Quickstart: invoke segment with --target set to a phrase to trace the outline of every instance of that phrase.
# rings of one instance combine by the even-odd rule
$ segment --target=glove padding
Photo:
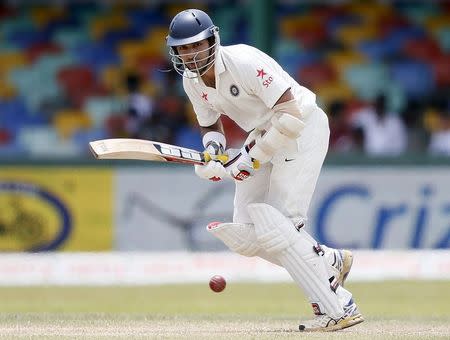
[[[244,146],[240,149],[227,149],[228,161],[224,165],[225,169],[229,175],[238,181],[242,181],[252,176],[259,167],[259,162],[255,160],[248,154],[249,148],[248,146]]]
[[[220,161],[216,161],[212,160],[205,165],[200,165],[196,164],[194,165],[195,169],[195,172],[200,178],[207,179],[214,181],[219,181],[227,176],[228,174],[224,167]]]

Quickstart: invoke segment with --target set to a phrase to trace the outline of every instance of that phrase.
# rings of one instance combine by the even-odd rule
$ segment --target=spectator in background
[[[171,71],[166,73],[160,94],[157,97],[155,101],[154,112],[152,121],[153,123],[154,140],[173,144],[177,134],[181,129],[188,126],[188,120],[186,110],[186,100],[179,91],[179,86],[176,72]]]
[[[426,147],[428,143],[428,135],[424,127],[423,121],[424,113],[424,106],[421,102],[414,100],[410,100],[407,105],[402,114],[402,118],[407,130],[407,152],[414,153],[420,152],[422,153],[426,151]]]
[[[433,155],[450,156],[450,103],[447,103],[447,99],[445,102],[441,102],[436,108],[438,116],[438,124],[439,128],[431,133],[430,142],[428,148],[429,153]]]
[[[330,135],[329,150],[334,153],[347,152],[351,151],[353,148],[353,142],[352,129],[347,119],[346,112],[346,108],[344,102],[340,100],[334,100],[330,105],[328,109],[328,113],[330,130]]]
[[[141,79],[136,73],[129,73],[126,77],[126,85],[128,93],[128,101],[127,118],[126,129],[129,136],[133,138],[142,138],[146,135],[145,131],[152,127],[151,126],[153,104],[151,99],[147,96],[141,93],[140,94]]]
[[[383,95],[378,95],[373,106],[356,112],[352,122],[354,128],[361,128],[364,136],[364,152],[371,156],[395,156],[399,155],[405,151],[407,146],[407,137],[406,128],[403,122],[397,114],[387,111],[386,106],[386,97]]]

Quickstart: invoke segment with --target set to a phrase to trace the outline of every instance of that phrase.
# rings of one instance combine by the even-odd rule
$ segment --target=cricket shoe
[[[360,323],[364,321],[364,319],[353,300],[350,300],[349,304],[344,307],[344,315],[337,319],[332,318],[325,314],[317,315],[314,319],[304,322],[299,325],[299,330],[303,332],[328,332],[335,331],[347,328],[355,325]]]
[[[337,284],[343,287],[346,280],[351,269],[353,262],[353,255],[350,250],[342,249],[338,249],[330,248],[326,246],[317,244],[314,248],[317,254],[324,255],[326,260],[329,265],[334,277],[337,278]]]
[[[344,284],[347,278],[352,266],[353,262],[353,255],[351,251],[349,250],[343,249],[339,249],[335,251],[338,253],[337,258],[336,264],[339,264],[338,269],[339,271],[338,284],[344,287]]]

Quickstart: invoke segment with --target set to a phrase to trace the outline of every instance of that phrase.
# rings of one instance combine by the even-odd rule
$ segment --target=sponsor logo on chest
[[[261,68],[256,70],[257,72],[256,76],[257,78],[261,78],[262,85],[266,88],[268,88],[273,81],[274,80],[273,77],[266,72],[265,72],[263,68]]]

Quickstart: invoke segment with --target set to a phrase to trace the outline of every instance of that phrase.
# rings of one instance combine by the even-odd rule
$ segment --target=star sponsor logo
[[[208,94],[204,92],[202,92],[202,96],[201,94],[203,100],[208,101]]]
[[[265,72],[263,68],[259,69],[257,69],[257,73],[256,77],[262,79],[262,85],[266,88],[270,87],[269,86],[273,81],[273,77],[266,72]]]
[[[262,67],[261,69],[257,69],[257,73],[256,77],[259,78],[260,76],[263,80],[264,78],[264,76],[268,74],[264,71],[264,70]]]

